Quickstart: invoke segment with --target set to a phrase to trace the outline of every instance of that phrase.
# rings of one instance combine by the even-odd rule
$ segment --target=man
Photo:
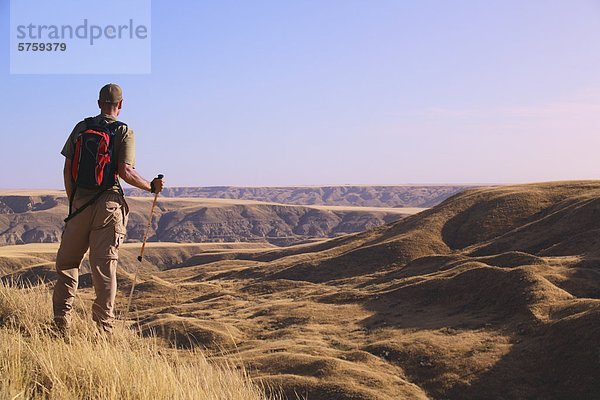
[[[114,322],[114,305],[117,287],[116,276],[119,245],[123,242],[126,232],[128,209],[118,180],[118,176],[132,186],[155,193],[161,192],[164,180],[156,178],[151,182],[147,181],[134,169],[135,161],[135,143],[133,130],[124,124],[115,124],[112,158],[117,161],[118,173],[115,184],[107,189],[87,189],[76,186],[73,178],[72,169],[77,139],[81,133],[87,129],[90,122],[104,126],[116,122],[120,113],[123,101],[121,88],[115,84],[106,84],[100,91],[98,103],[101,113],[92,120],[79,122],[72,131],[61,152],[65,159],[63,175],[66,193],[72,203],[71,219],[66,222],[56,261],[58,277],[53,295],[54,323],[60,333],[67,334],[71,321],[71,310],[78,283],[79,268],[84,255],[89,247],[89,256],[92,278],[96,296],[92,309],[92,317],[102,331],[111,332]]]

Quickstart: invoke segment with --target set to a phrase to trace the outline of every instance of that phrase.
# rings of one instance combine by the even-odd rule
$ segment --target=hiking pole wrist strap
[[[150,193],[156,193],[156,190],[154,182],[157,179],[161,179],[165,176],[162,174],[160,174],[150,182]]]

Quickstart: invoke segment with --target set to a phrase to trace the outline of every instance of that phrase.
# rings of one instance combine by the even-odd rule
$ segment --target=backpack
[[[85,118],[86,128],[76,139],[74,156],[72,160],[71,168],[72,178],[75,186],[87,189],[108,189],[116,184],[118,170],[117,161],[113,156],[115,134],[117,128],[126,124],[116,121],[109,124],[100,124],[94,123],[94,118]]]
[[[102,193],[111,188],[116,184],[120,187],[118,179],[118,160],[113,156],[116,131],[120,126],[127,126],[123,122],[116,121],[111,123],[95,122],[93,117],[85,118],[86,129],[76,137],[74,155],[71,161],[71,175],[74,185],[74,189],[69,203],[69,215],[65,221],[66,222],[98,199]],[[98,190],[98,194],[82,206],[73,212],[72,207],[73,199],[78,188]]]

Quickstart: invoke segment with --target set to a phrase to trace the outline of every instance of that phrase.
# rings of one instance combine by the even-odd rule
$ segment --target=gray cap
[[[103,103],[110,103],[114,104],[119,103],[122,99],[122,89],[116,84],[111,83],[102,87],[99,94],[99,101]]]

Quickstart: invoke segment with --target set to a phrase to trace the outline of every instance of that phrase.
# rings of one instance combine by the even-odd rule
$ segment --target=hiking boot
[[[53,324],[53,331],[55,335],[59,338],[62,338],[66,343],[70,343],[70,327],[68,323],[62,318],[55,318]]]

